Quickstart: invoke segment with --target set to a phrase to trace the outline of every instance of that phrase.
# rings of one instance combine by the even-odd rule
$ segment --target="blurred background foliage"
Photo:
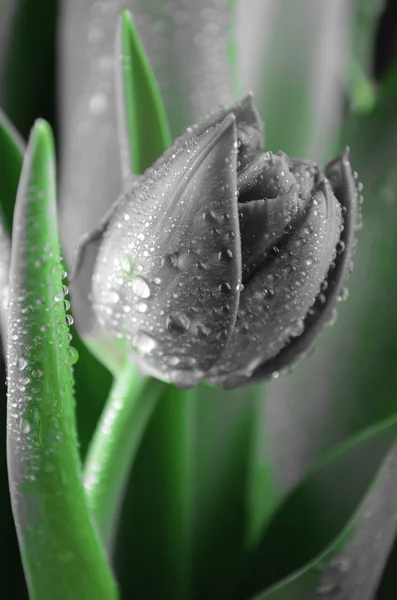
[[[300,363],[290,375],[276,380],[247,397],[245,391],[226,393],[209,390],[196,424],[196,451],[201,458],[207,447],[222,454],[225,466],[233,458],[233,448],[220,444],[225,417],[222,407],[228,402],[228,420],[242,423],[238,436],[244,437],[251,426],[257,429],[251,496],[253,530],[260,547],[251,563],[251,582],[242,582],[236,597],[275,583],[323,552],[344,532],[344,559],[353,567],[338,570],[327,555],[321,563],[323,598],[334,597],[339,585],[352,590],[349,599],[374,597],[385,600],[396,597],[397,547],[394,543],[397,509],[397,483],[392,466],[397,436],[394,418],[397,412],[397,314],[395,308],[397,240],[397,6],[394,0],[237,0],[231,3],[207,0],[202,3],[139,1],[90,2],[55,0],[3,0],[0,4],[0,105],[25,140],[36,116],[47,118],[55,129],[60,165],[64,249],[68,262],[82,227],[87,228],[119,194],[116,159],[108,166],[109,156],[117,155],[115,126],[109,127],[99,113],[94,130],[80,128],[92,99],[110,89],[113,75],[104,62],[100,73],[94,72],[93,39],[107,58],[113,56],[114,24],[121,8],[131,8],[165,101],[174,137],[209,110],[230,100],[231,80],[239,97],[251,88],[266,126],[268,148],[323,161],[350,145],[352,164],[364,186],[363,228],[359,233],[354,272],[348,283],[349,300],[338,307],[338,321],[322,335],[314,353]],[[160,589],[167,576],[151,568],[173,569],[162,562],[161,542],[153,554],[149,573],[147,557],[138,552],[143,539],[149,539],[156,549],[156,535],[164,523],[151,518],[162,511],[162,491],[167,488],[171,457],[164,457],[156,440],[163,440],[169,407],[166,397],[148,427],[131,481],[136,495],[127,494],[115,562],[124,597],[131,597],[131,563],[137,576],[132,589],[150,596]],[[85,348],[74,331],[73,343],[81,356],[74,368],[76,381],[76,409],[83,458],[112,381],[108,373]],[[2,407],[1,522],[2,591],[7,599],[27,597],[10,508],[5,457],[5,413],[4,362],[0,363]],[[206,564],[201,548],[201,569],[197,573],[197,597],[211,599],[227,589],[228,573],[237,568],[242,558],[231,553],[214,565]],[[284,590],[271,598],[309,599],[310,584],[303,582],[300,592]],[[202,487],[210,486],[218,474],[207,474],[205,458],[196,467]],[[221,523],[217,548],[218,555],[238,509]],[[104,163],[107,181],[92,182],[92,175]],[[252,425],[251,406],[254,394],[262,397]],[[232,475],[229,492],[238,505],[243,490],[232,490]],[[235,56],[234,73],[228,74],[226,59]],[[97,203],[95,208],[84,202],[87,190]],[[110,114],[113,100],[109,91],[106,117]],[[241,535],[242,523],[234,522],[237,537]],[[105,16],[108,28],[102,29],[99,15]],[[206,408],[211,399],[219,415]],[[12,215],[12,205],[4,207],[9,219]],[[215,510],[213,522],[219,524],[221,517]],[[72,139],[85,141],[80,150]],[[377,559],[367,550],[376,546]],[[334,582],[327,590],[327,576]]]

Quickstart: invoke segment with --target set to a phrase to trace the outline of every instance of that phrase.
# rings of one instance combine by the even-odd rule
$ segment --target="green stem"
[[[84,482],[88,503],[97,526],[99,535],[109,552],[112,547],[115,528],[127,480],[146,426],[164,387],[163,383],[153,379],[141,377],[136,366],[128,364],[115,380],[89,449],[85,465]]]

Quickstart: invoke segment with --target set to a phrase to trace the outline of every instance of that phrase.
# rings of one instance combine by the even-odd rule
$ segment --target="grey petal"
[[[145,371],[184,387],[195,385],[221,354],[234,326],[237,312],[241,279],[241,250],[237,209],[236,168],[236,133],[235,118],[230,114],[220,125],[211,129],[198,138],[190,141],[163,164],[147,170],[139,184],[135,184],[118,209],[105,233],[96,266],[93,285],[94,307],[103,326],[126,343],[128,348],[135,350]]]
[[[359,197],[349,161],[349,152],[347,148],[341,156],[329,162],[324,168],[325,173],[329,178],[337,198],[342,207],[343,227],[340,237],[340,250],[335,258],[334,265],[330,270],[327,276],[327,287],[323,292],[323,297],[318,297],[310,312],[305,319],[305,326],[303,334],[295,338],[276,356],[271,360],[259,366],[253,374],[250,382],[254,383],[269,377],[274,372],[279,372],[301,356],[309,352],[323,327],[331,318],[337,299],[341,292],[344,283],[351,269],[352,259],[355,243],[355,234],[359,219]]]
[[[292,222],[298,211],[297,197],[298,193],[297,185],[293,185],[284,195],[274,198],[255,200],[238,205],[239,211],[240,232],[242,245],[242,257],[243,283],[245,284],[260,267],[263,257],[267,250],[277,243],[278,239],[282,237],[288,224]]]
[[[252,280],[248,282],[241,295],[238,317],[233,335],[219,363],[211,370],[211,381],[222,387],[235,387],[252,381],[252,377],[256,378],[256,373],[274,359],[282,349],[291,345],[291,338],[298,339],[304,330],[304,320],[319,293],[321,284],[325,278],[331,262],[340,233],[341,218],[339,206],[331,191],[319,190],[313,193],[311,205],[299,223],[295,223],[291,234],[284,239],[277,252],[268,258]]]
[[[188,128],[183,135],[177,138],[174,143],[156,162],[154,166],[158,167],[170,158],[175,151],[180,148],[188,141],[197,136],[201,135],[210,128],[220,124],[225,119],[227,115],[232,114],[235,116],[237,129],[247,127],[252,131],[254,131],[257,135],[254,141],[255,147],[255,153],[264,149],[265,145],[265,138],[263,124],[262,120],[258,112],[253,103],[253,99],[252,94],[248,94],[243,100],[232,105],[230,107],[218,109],[199,122],[199,123]],[[251,143],[249,139],[247,143]]]
[[[102,243],[104,233],[109,225],[112,216],[116,211],[121,201],[119,198],[115,203],[95,229],[82,237],[76,249],[72,263],[73,265],[70,277],[69,286],[72,300],[78,304],[79,310],[74,312],[74,317],[75,323],[80,335],[86,338],[95,336],[99,329],[99,325],[90,300],[91,296],[92,280],[96,261],[99,250]]]

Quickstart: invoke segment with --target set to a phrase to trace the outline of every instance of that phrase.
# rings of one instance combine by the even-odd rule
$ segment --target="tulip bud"
[[[162,157],[135,181],[129,192],[123,196],[94,236],[98,247],[91,286],[93,308],[101,326],[107,333],[120,340],[146,373],[186,389],[206,380],[225,388],[241,386],[269,378],[274,371],[287,366],[309,350],[323,325],[328,320],[348,270],[353,245],[357,211],[357,192],[346,153],[323,168],[308,160],[291,159],[283,152],[264,152],[264,134],[261,120],[249,95],[243,102],[209,117],[200,124],[188,129]],[[79,266],[84,262],[88,240],[80,247]]]

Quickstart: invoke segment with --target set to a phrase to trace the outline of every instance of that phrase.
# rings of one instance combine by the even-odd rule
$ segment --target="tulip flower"
[[[130,190],[115,204],[106,220],[81,244],[77,259],[76,279],[81,271],[87,278],[94,240],[96,250],[90,295],[100,326],[123,343],[145,373],[184,388],[192,387],[205,380],[227,388],[255,383],[271,376],[274,371],[287,366],[308,350],[333,309],[343,284],[352,251],[356,222],[358,193],[346,153],[322,168],[309,160],[289,159],[284,152],[265,152],[264,127],[250,95],[245,100],[227,109],[217,111],[199,124],[189,128],[132,186]]]

